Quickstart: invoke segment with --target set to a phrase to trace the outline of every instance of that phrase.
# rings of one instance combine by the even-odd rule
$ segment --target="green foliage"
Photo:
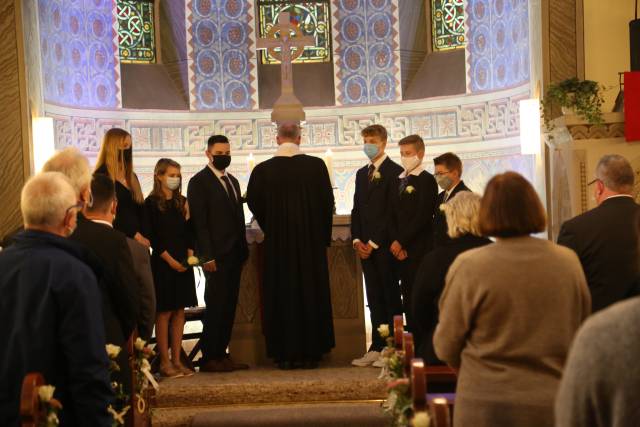
[[[601,107],[604,100],[601,94],[605,87],[594,81],[588,80],[580,80],[576,78],[572,78],[550,85],[542,102],[542,106],[545,125],[548,131],[553,128],[551,121],[552,110],[553,106],[557,106],[569,108],[573,108],[578,116],[586,120],[591,124],[600,124],[604,121],[602,115]]]

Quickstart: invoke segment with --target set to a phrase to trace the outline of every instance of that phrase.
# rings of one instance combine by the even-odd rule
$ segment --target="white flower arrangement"
[[[410,194],[411,194],[416,191],[415,187],[411,185],[410,185],[405,188],[405,193]]]
[[[58,411],[62,409],[61,403],[53,397],[55,391],[55,387],[51,385],[43,385],[38,387],[37,391],[40,404],[40,410],[47,414],[43,426],[46,427],[57,427],[59,424]]]
[[[55,387],[51,385],[45,385],[38,387],[38,394],[40,401],[44,403],[48,403],[53,397],[55,389]]]
[[[134,345],[135,349],[139,351],[142,351],[145,347],[147,342],[139,337],[138,337],[135,342]]]

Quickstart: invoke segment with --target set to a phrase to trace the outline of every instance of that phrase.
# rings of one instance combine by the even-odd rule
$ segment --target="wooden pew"
[[[394,323],[393,327],[393,331],[394,343],[396,350],[401,350],[403,346],[404,321],[404,320],[402,315],[396,315],[393,319]]]
[[[42,424],[46,416],[41,409],[38,391],[38,387],[44,385],[44,377],[39,373],[33,372],[27,374],[23,380],[20,398],[20,418],[22,427],[36,427]]]
[[[151,387],[146,388],[142,394],[142,400],[136,393],[136,370],[134,357],[135,351],[134,346],[137,336],[137,330],[134,330],[127,343],[127,349],[129,357],[129,364],[131,375],[130,381],[131,383],[131,395],[129,399],[130,408],[125,417],[125,427],[151,427],[152,419],[151,409],[156,403],[155,396],[156,398],[155,390]]]
[[[455,394],[446,393],[436,394],[427,394],[427,371],[422,359],[417,358],[412,360],[410,382],[414,413],[430,410],[433,427],[450,427],[451,423],[450,408],[455,404]]]
[[[402,346],[404,353],[404,374],[406,378],[411,378],[411,362],[415,356],[415,348],[414,343],[413,334],[408,332],[403,332],[403,346]]]

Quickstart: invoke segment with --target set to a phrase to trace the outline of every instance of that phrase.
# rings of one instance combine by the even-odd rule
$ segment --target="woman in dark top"
[[[193,240],[189,222],[189,210],[186,198],[181,195],[181,179],[180,164],[170,159],[160,159],[156,165],[154,173],[154,188],[145,201],[145,208],[149,223],[151,241],[153,252],[151,264],[155,283],[157,309],[156,334],[160,358],[160,373],[167,378],[194,374],[191,370],[182,365],[180,357],[184,320],[184,307],[197,306],[193,268],[188,266],[188,257],[193,256]],[[169,358],[169,322],[171,326],[171,362]]]
[[[133,171],[132,150],[132,143],[131,136],[127,131],[117,128],[111,128],[105,134],[96,165],[95,173],[99,173],[107,175],[115,182],[116,196],[118,201],[116,215],[113,224],[114,228],[123,232],[128,237],[132,238],[147,247],[151,245],[147,238],[145,212],[143,205],[144,200],[140,184],[136,175]]]
[[[441,209],[445,214],[448,226],[448,233],[451,238],[445,245],[438,247],[425,255],[420,266],[414,283],[412,307],[413,315],[422,332],[421,338],[417,343],[416,357],[422,357],[428,365],[443,365],[444,363],[438,359],[434,352],[433,335],[438,322],[439,311],[438,306],[440,296],[445,285],[445,279],[450,266],[459,254],[468,250],[489,244],[490,240],[480,236],[478,218],[481,198],[475,193],[464,191],[457,194],[445,204],[441,205]]]

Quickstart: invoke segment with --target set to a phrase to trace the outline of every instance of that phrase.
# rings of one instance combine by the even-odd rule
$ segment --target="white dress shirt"
[[[404,171],[399,175],[399,179],[403,179],[410,175],[417,176],[419,176],[424,170],[424,168],[422,164],[419,165],[411,171],[410,170],[408,176],[406,171]]]
[[[289,142],[286,142],[279,145],[274,157],[292,157],[301,154],[300,148],[298,144],[293,143]]]

